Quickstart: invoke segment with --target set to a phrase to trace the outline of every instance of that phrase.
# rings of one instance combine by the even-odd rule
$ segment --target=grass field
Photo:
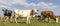
[[[48,22],[50,23],[46,22],[39,22],[36,18],[32,18],[31,21],[31,23],[30,24],[26,24],[25,21],[27,20],[18,20],[18,21],[17,25],[16,23],[6,22],[1,22],[4,20],[0,19],[0,26],[60,26],[60,17],[59,19],[59,23],[56,23],[53,21]]]

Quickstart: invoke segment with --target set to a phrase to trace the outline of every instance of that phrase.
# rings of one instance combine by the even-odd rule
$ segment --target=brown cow
[[[49,21],[49,19],[53,19],[56,23],[58,23],[58,19],[54,14],[52,11],[42,11],[41,14],[41,21],[44,20],[46,19],[44,18],[48,18],[48,23]]]

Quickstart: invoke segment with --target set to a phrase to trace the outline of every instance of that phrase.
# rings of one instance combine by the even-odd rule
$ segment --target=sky
[[[29,10],[34,8],[39,10],[39,14],[38,12],[39,15],[42,11],[47,11],[48,10],[53,11],[55,15],[59,16],[60,14],[60,0],[0,0],[0,15],[3,16],[3,14],[2,9],[5,8],[9,9],[13,11],[14,11],[15,7],[16,9],[25,10]]]

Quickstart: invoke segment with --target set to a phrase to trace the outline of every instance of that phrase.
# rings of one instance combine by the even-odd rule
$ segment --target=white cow
[[[15,9],[14,12],[15,21],[17,24],[17,18],[20,17],[27,17],[27,19],[26,23],[29,24],[30,24],[30,21],[31,17],[37,16],[36,15],[38,11],[39,10],[34,9],[30,10],[21,10]]]

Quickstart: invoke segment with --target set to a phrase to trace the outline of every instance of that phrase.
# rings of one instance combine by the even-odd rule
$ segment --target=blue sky
[[[22,10],[25,10],[29,9],[27,10],[35,8],[39,10],[39,14],[40,14],[42,10],[43,11],[47,10],[46,11],[48,10],[53,11],[55,15],[60,15],[60,0],[0,0],[0,14],[2,17],[3,13],[1,10],[3,8],[7,8],[13,11],[15,8]]]

